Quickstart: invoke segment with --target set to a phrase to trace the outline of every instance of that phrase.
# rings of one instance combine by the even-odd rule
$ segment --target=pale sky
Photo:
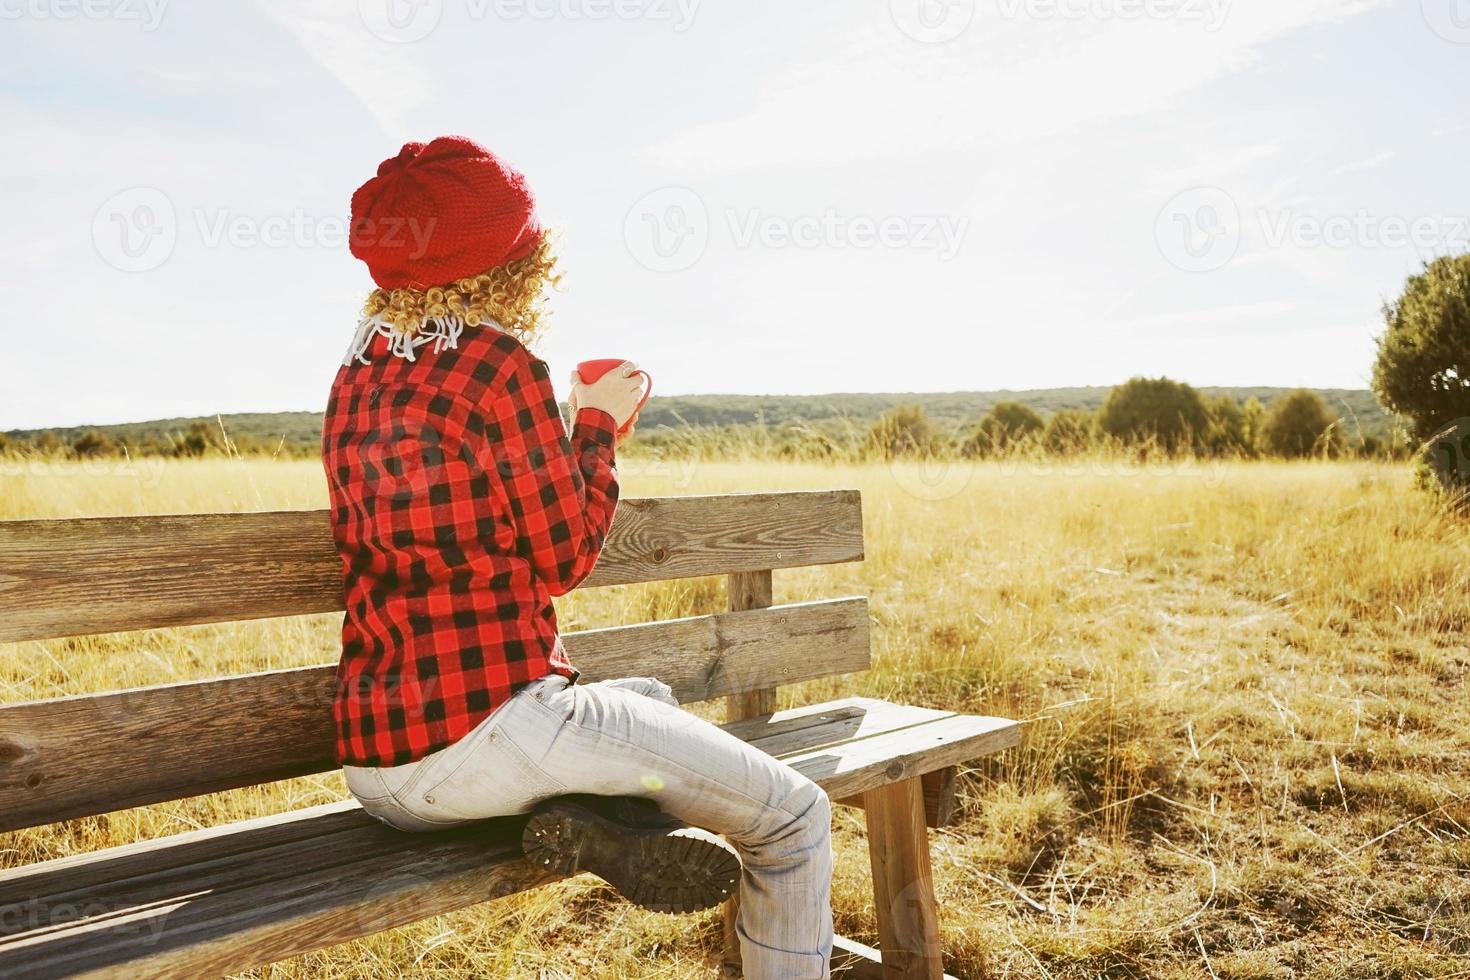
[[[547,222],[561,229],[567,285],[542,354],[562,394],[572,362],[586,357],[629,356],[655,375],[658,393],[802,393],[1026,388],[1117,383],[1137,374],[1165,374],[1200,385],[1367,386],[1382,306],[1428,258],[1470,250],[1470,0],[231,0],[0,0],[0,180],[5,198],[0,264],[6,311],[0,361],[0,429],[246,411],[320,410],[371,280],[344,246],[350,193],[405,141],[461,132],[491,147],[529,175]]]

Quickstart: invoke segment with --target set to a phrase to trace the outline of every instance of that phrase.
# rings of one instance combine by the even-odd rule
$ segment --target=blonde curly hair
[[[546,315],[546,290],[560,286],[561,277],[556,268],[558,259],[550,233],[546,235],[529,255],[473,276],[423,290],[409,288],[375,289],[364,302],[358,340],[354,346],[355,356],[362,357],[366,341],[379,332],[388,336],[395,352],[411,357],[413,349],[432,339],[441,340],[441,346],[453,346],[464,327],[475,327],[490,322],[516,337],[529,348],[542,334]]]

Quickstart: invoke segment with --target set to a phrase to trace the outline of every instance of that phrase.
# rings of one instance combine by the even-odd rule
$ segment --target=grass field
[[[777,602],[863,592],[872,596],[876,666],[866,674],[783,689],[783,704],[855,693],[1028,720],[1024,745],[964,774],[962,820],[933,846],[948,971],[963,977],[1236,977],[1384,978],[1470,975],[1470,530],[1411,489],[1407,471],[1377,464],[1186,464],[1140,468],[1102,460],[1055,464],[970,464],[935,472],[914,463],[855,467],[724,463],[658,464],[629,457],[621,466],[626,496],[848,486],[863,490],[869,560],[859,565],[775,573]],[[258,977],[508,976],[674,978],[709,976],[719,940],[718,913],[676,919],[632,909],[586,877],[258,971]],[[0,697],[14,701],[335,659],[337,617],[323,616],[0,647]],[[12,464],[0,476],[0,519],[323,506],[321,469],[313,463],[143,461],[138,464]],[[341,798],[344,786],[335,774],[0,836],[6,866]],[[560,605],[567,630],[718,610],[725,600],[717,578],[576,593]],[[837,931],[873,943],[875,934],[860,817],[837,811]]]

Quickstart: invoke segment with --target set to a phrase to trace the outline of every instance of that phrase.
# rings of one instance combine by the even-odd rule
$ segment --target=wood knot
[[[653,563],[662,563],[668,559],[668,551],[666,547],[659,545],[654,548],[651,555]]]
[[[905,763],[901,760],[894,760],[885,768],[885,775],[890,779],[895,781],[903,777],[905,770]]]
[[[44,779],[41,773],[33,773],[25,778],[25,785],[31,789],[36,789],[43,783]]]

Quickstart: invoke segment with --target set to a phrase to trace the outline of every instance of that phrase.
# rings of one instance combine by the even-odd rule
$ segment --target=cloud
[[[429,76],[412,57],[414,45],[394,45],[372,35],[357,12],[358,3],[338,3],[331,0],[258,0],[262,10],[299,40],[303,49],[360,101],[389,137],[406,141],[413,128],[410,121],[414,112],[429,102],[434,92]]]
[[[1386,163],[1394,159],[1397,154],[1393,151],[1384,151],[1366,159],[1350,162],[1334,168],[1329,172],[1328,176],[1334,177],[1376,169]]]
[[[1134,20],[1097,18],[1084,22],[1063,16],[1005,16],[1000,12],[1054,9],[1051,5],[999,0],[959,38],[945,45],[918,44],[887,23],[870,23],[855,29],[832,60],[798,66],[767,81],[755,106],[740,116],[689,127],[650,146],[643,156],[652,165],[684,170],[717,171],[795,163],[832,164],[1014,143],[1168,109],[1213,80],[1255,65],[1264,45],[1310,27],[1340,21],[1384,5],[1390,0],[1275,0],[1227,5],[1217,23],[1205,16]],[[1207,12],[1210,4],[1188,3],[1185,8]],[[1103,12],[1117,5],[1099,2],[1093,5]]]

